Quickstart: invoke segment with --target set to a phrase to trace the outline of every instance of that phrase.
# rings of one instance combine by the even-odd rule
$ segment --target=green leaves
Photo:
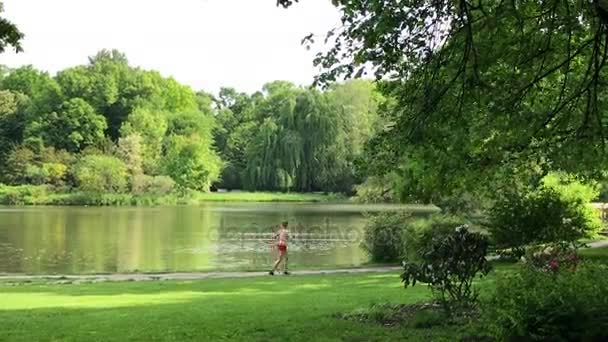
[[[161,163],[163,173],[171,177],[177,184],[183,188],[196,190],[207,191],[212,183],[219,177],[221,165],[221,161],[211,148],[210,141],[204,139],[197,135],[188,136],[172,135],[167,138],[165,145],[165,153]]]
[[[602,225],[596,212],[589,204],[598,194],[597,190],[570,177],[557,174],[551,174],[544,178],[538,187],[529,191],[519,191],[511,189],[499,195],[494,205],[489,212],[489,227],[494,241],[499,249],[511,248],[514,255],[518,257],[523,255],[526,247],[538,244],[549,243],[575,243],[578,239],[592,236],[600,230]]]
[[[85,191],[96,193],[120,193],[126,190],[127,184],[127,169],[124,163],[117,158],[109,156],[93,154],[82,157],[75,167],[74,175],[78,183],[79,188]]]
[[[40,137],[48,145],[74,152],[80,151],[87,147],[97,147],[101,145],[107,125],[104,117],[96,112],[93,107],[83,100],[79,98],[74,98],[63,103],[57,111],[37,118],[26,127],[26,137]]]
[[[0,53],[4,53],[8,46],[12,46],[15,52],[22,52],[23,50],[21,44],[22,39],[24,38],[24,34],[11,22],[4,18],[0,17]],[[2,3],[0,1],[0,14],[4,13],[4,8]]]
[[[475,192],[487,187],[503,175],[527,168],[539,168],[541,173],[557,169],[594,176],[607,166],[604,99],[607,91],[605,81],[608,31],[599,5],[567,1],[464,2],[454,1],[427,2],[416,0],[375,0],[371,1],[337,1],[344,25],[332,31],[327,52],[318,55],[314,63],[324,69],[315,82],[323,87],[343,77],[355,77],[366,70],[384,80],[384,94],[395,99],[396,103],[388,108],[387,118],[392,126],[375,139],[370,149],[374,173],[381,175],[384,170],[399,168],[404,177],[404,195],[427,201],[437,201],[466,189]]]

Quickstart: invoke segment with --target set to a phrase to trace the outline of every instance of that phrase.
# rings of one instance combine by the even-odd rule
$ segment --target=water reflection
[[[118,208],[51,207],[47,208],[0,208],[0,273],[58,274],[75,274],[121,272],[151,272],[266,269],[275,255],[267,239],[281,220],[290,220],[290,228],[295,238],[290,247],[290,263],[292,267],[344,266],[357,265],[366,261],[367,257],[359,247],[361,231],[365,221],[362,211],[400,209],[396,207],[365,207],[353,205],[271,204],[210,204],[198,207]]]

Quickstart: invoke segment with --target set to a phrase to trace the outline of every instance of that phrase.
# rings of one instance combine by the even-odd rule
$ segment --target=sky
[[[5,7],[4,17],[15,23],[26,36],[23,45],[25,52],[17,54],[9,52],[0,55],[0,63],[12,67],[30,64],[53,74],[62,69],[87,63],[87,58],[102,49],[117,49],[126,54],[132,65],[156,70],[198,90],[204,90],[215,93],[222,87],[233,87],[249,93],[259,90],[265,83],[275,80],[288,80],[300,85],[310,84],[318,70],[312,64],[316,48],[307,51],[300,43],[302,38],[310,33],[322,35],[328,30],[339,25],[339,13],[329,0],[304,0],[287,10],[276,7],[276,0],[7,0],[3,0]]]

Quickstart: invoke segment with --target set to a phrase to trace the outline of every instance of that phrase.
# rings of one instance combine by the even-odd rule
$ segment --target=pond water
[[[82,274],[128,272],[166,272],[189,271],[246,270],[267,269],[276,253],[268,242],[270,235],[282,220],[288,220],[293,238],[289,247],[289,268],[339,267],[359,265],[369,260],[360,245],[366,212],[393,210],[410,210],[423,215],[434,209],[426,207],[398,206],[367,206],[346,204],[222,203],[191,206],[144,208],[120,207],[0,207],[0,273],[55,274]]]

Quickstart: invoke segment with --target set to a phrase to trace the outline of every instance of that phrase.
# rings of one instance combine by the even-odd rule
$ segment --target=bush
[[[364,229],[364,236],[362,244],[363,249],[367,251],[373,262],[390,262],[399,261],[402,256],[402,250],[403,242],[402,237],[411,216],[411,214],[406,212],[385,212],[369,215],[367,224]]]
[[[43,204],[47,196],[47,190],[46,186],[25,185],[15,186],[7,186],[0,184],[0,204],[9,205]]]
[[[490,266],[486,258],[489,242],[487,237],[479,233],[470,232],[466,226],[460,226],[447,232],[429,229],[424,232],[432,232],[432,234],[423,234],[419,244],[420,262],[404,262],[404,271],[401,276],[405,287],[414,286],[418,282],[428,283],[434,295],[448,311],[456,307],[461,308],[469,306],[477,300],[477,293],[473,287],[473,281],[478,274],[482,276],[489,274]],[[439,226],[443,228],[448,226]]]
[[[402,257],[408,262],[419,262],[423,261],[422,256],[428,252],[433,243],[435,237],[440,236],[444,236],[452,232],[457,228],[467,223],[462,219],[456,216],[437,214],[424,219],[410,221],[402,235],[402,239],[403,243],[401,247]]]
[[[536,271],[530,268],[523,268],[517,272],[503,275],[497,281],[496,288],[484,303],[483,308],[484,325],[490,335],[501,341],[517,340],[556,341],[599,341],[608,339],[608,296],[604,295],[608,292],[608,267],[593,264],[584,264],[575,272],[563,272],[553,273]]]
[[[528,267],[537,271],[542,271],[555,273],[566,270],[569,271],[574,271],[577,269],[580,259],[576,249],[568,245],[556,245],[552,246],[543,246],[529,249],[526,254],[526,256],[523,260],[523,264]]]
[[[121,192],[125,190],[127,185],[127,169],[123,161],[111,156],[101,155],[85,155],[76,165],[74,174],[80,189],[89,192],[98,193],[111,192]]]
[[[165,195],[171,193],[174,187],[175,183],[170,177],[164,176],[158,176],[154,177],[146,175],[137,175],[132,178],[131,189],[134,194],[140,195],[144,194],[159,195]]]
[[[593,187],[587,186],[570,178],[553,175],[548,175],[537,189],[526,194],[511,192],[506,194],[496,201],[489,213],[489,228],[496,246],[501,249],[510,248],[515,257],[520,257],[525,254],[525,246],[534,244],[568,242],[573,243],[579,239],[595,235],[602,227],[598,214],[588,205],[597,195],[597,191]]]

